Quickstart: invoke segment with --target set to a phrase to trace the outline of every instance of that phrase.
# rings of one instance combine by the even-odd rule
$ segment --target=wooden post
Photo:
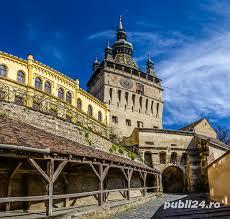
[[[131,180],[133,172],[133,169],[128,169],[128,188],[127,199],[130,200],[130,196],[131,188],[130,190],[131,186]]]
[[[127,199],[130,200],[130,194],[131,188],[130,190],[131,186],[131,180],[133,172],[133,169],[128,168],[130,169],[127,170],[127,174],[123,168],[121,168],[122,171],[124,175],[126,180],[127,180],[127,185],[128,189],[127,194]]]
[[[46,208],[47,212],[47,216],[51,216],[52,215],[53,205],[53,182],[52,178],[53,180],[54,170],[54,160],[52,159],[50,161],[49,160],[47,165],[48,171],[48,175],[50,179],[49,178],[48,191],[48,197],[49,195],[47,210]]]
[[[69,183],[66,176],[63,174],[62,175],[64,182],[65,186],[64,187],[65,195],[67,192],[67,187]],[[69,198],[65,198],[64,203],[64,207],[69,207]]]
[[[143,181],[143,188],[144,186],[143,192],[143,196],[145,196],[146,192],[146,184],[147,172],[143,172],[143,174],[140,169],[139,172],[139,173]]]
[[[143,195],[145,197],[147,191],[146,190],[146,182],[147,176],[147,172],[144,172],[143,175],[144,175],[143,178],[144,176],[143,182],[144,186]]]
[[[95,174],[98,178],[99,182],[99,187],[100,193],[98,195],[98,200],[99,206],[101,206],[103,202],[103,183],[106,176],[108,172],[110,166],[108,166],[104,169],[103,170],[103,165],[101,164],[99,165],[99,169],[98,173],[97,171],[93,165],[93,164],[90,163],[90,165]]]
[[[23,162],[19,162],[15,169],[9,174],[8,182],[7,193],[7,197],[10,197],[11,195],[11,190],[12,186],[13,178],[16,174],[22,163]],[[10,209],[10,202],[8,203],[6,203],[6,211],[9,211]]]
[[[99,187],[100,193],[98,195],[98,200],[99,206],[101,206],[103,201],[103,192],[102,194],[103,188],[103,182],[102,178],[103,168],[102,164],[100,165],[99,166],[99,177],[100,175],[99,182]]]

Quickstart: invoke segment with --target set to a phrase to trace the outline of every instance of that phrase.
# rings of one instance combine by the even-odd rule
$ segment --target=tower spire
[[[123,30],[122,17],[120,14],[119,19],[119,30]]]

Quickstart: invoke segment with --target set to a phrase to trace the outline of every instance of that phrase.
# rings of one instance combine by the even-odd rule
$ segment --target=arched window
[[[66,102],[71,104],[72,100],[72,96],[70,92],[68,90],[66,93]]]
[[[171,155],[170,163],[176,164],[177,162],[177,153],[176,152],[172,152]]]
[[[35,79],[35,88],[39,90],[42,90],[42,82],[41,78],[37,77]]]
[[[159,154],[160,164],[166,164],[166,152],[160,152]]]
[[[89,105],[88,108],[88,114],[89,116],[93,116],[93,109],[91,105]]]
[[[145,111],[146,109],[145,113],[148,113],[148,99],[146,99],[146,108]]]
[[[2,77],[6,77],[7,74],[7,70],[6,66],[2,65],[0,65],[0,76]]]
[[[17,76],[17,81],[20,83],[25,84],[25,73],[22,71],[18,71]]]
[[[132,100],[133,108],[135,108],[135,94],[132,95]]]
[[[140,106],[140,110],[142,110],[142,97],[140,97],[139,102]]]
[[[113,92],[111,87],[109,90],[110,101],[111,100],[112,102],[112,92]]]
[[[64,90],[61,88],[59,88],[58,91],[58,98],[63,100],[64,98]]]
[[[121,90],[118,90],[118,100],[120,104],[121,98]]]
[[[77,108],[78,110],[82,110],[82,102],[80,98],[78,98],[77,101]]]
[[[102,114],[100,110],[98,113],[98,121],[102,122]]]
[[[153,115],[153,106],[154,102],[152,100],[151,105],[151,112]]]
[[[45,91],[47,94],[51,94],[51,85],[49,81],[46,81],[45,84]]]
[[[156,117],[159,117],[159,103],[158,102],[156,106],[156,110],[157,114]]]
[[[125,99],[127,106],[128,104],[128,96],[129,96],[128,92],[125,92]]]

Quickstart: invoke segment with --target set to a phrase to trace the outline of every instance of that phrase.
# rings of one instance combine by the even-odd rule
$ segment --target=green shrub
[[[9,115],[5,112],[0,112],[0,118],[4,118],[8,116]]]
[[[109,148],[110,153],[113,153],[117,151],[117,145],[113,144],[112,145],[110,149]]]
[[[135,153],[131,152],[130,153],[129,151],[128,156],[131,160],[135,160],[137,157],[137,155]]]
[[[123,146],[119,146],[118,152],[122,155],[125,153],[125,148]]]

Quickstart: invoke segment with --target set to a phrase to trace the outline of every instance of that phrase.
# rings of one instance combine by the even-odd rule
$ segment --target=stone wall
[[[64,137],[82,144],[89,145],[90,142],[91,144],[90,146],[100,149],[108,151],[112,147],[112,142],[105,138],[97,134],[92,131],[87,130],[76,124],[71,123],[50,115],[45,114],[40,112],[29,109],[23,106],[19,106],[15,104],[0,101],[0,112],[4,112],[10,117],[22,121],[38,128],[44,129],[46,131],[59,136]],[[85,136],[88,135],[88,137]]]

